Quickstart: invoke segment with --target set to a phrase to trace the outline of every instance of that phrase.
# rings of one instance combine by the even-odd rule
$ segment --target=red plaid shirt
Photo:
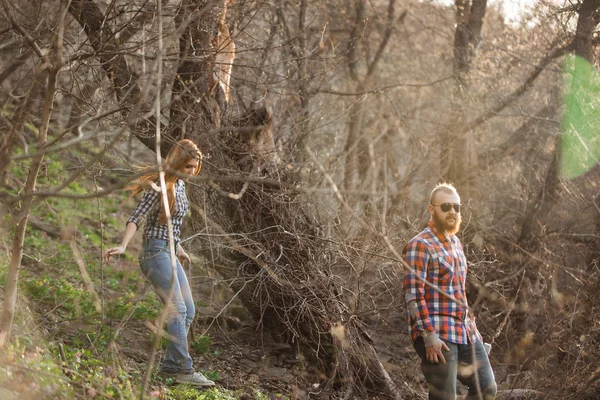
[[[441,339],[458,344],[474,343],[481,339],[473,318],[466,312],[465,307],[451,300],[424,284],[422,280],[427,281],[463,303],[467,304],[465,289],[467,270],[467,265],[461,242],[456,236],[452,235],[448,238],[437,230],[434,224],[431,220],[426,229],[412,239],[403,250],[404,259],[414,271],[404,270],[404,296],[411,337],[414,342],[423,331],[435,332]],[[411,316],[408,305],[412,301],[416,301],[415,317]]]

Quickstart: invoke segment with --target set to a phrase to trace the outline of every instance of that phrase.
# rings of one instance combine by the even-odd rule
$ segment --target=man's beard
[[[461,222],[462,222],[461,214],[455,214],[455,218],[454,223],[448,222],[449,214],[445,218],[441,218],[438,214],[434,212],[433,215],[433,220],[436,227],[441,233],[455,234],[459,232]]]

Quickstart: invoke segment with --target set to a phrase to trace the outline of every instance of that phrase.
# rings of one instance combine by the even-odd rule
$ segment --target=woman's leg
[[[195,306],[190,286],[187,277],[183,268],[177,259],[177,275],[181,292],[181,294],[186,306],[186,333],[189,332],[189,329],[194,319],[195,315]]]
[[[161,366],[161,372],[169,374],[193,372],[193,362],[189,354],[187,339],[187,329],[189,314],[187,309],[188,305],[182,293],[180,278],[183,270],[177,260],[175,274],[173,274],[173,267],[168,249],[167,241],[154,239],[149,239],[140,255],[140,266],[143,272],[148,278],[154,287],[157,293],[165,305],[167,312],[167,331],[169,336],[165,358]],[[189,292],[189,285],[186,278],[185,285]]]

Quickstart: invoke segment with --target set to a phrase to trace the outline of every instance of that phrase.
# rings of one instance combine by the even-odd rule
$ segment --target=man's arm
[[[406,263],[410,266],[412,270],[404,270],[404,297],[407,308],[411,317],[415,322],[417,331],[426,339],[427,333],[435,335],[435,331],[430,319],[427,305],[425,301],[425,284],[423,283],[427,277],[427,267],[429,259],[429,255],[425,244],[419,241],[412,241],[404,248],[404,256]]]
[[[405,260],[412,270],[405,270],[404,277],[404,295],[406,306],[412,319],[415,321],[416,329],[423,338],[426,349],[426,358],[433,363],[440,361],[445,364],[445,359],[442,353],[441,349],[449,350],[447,346],[438,336],[431,322],[427,305],[425,299],[425,286],[424,282],[427,277],[427,268],[429,260],[429,256],[426,245],[419,241],[412,241],[404,248],[404,256]]]

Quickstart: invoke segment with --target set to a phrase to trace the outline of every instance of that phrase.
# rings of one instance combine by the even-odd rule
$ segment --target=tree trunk
[[[575,45],[576,43],[576,54],[593,64],[594,45],[592,41],[593,33],[598,22],[597,10],[600,8],[600,0],[584,0],[580,7],[578,24],[576,32]],[[598,212],[595,231],[596,235],[600,235],[600,192],[591,199]],[[599,246],[592,246],[590,253],[589,260],[590,264],[596,261],[600,252]]]
[[[8,270],[2,313],[0,317],[0,330],[10,339],[12,328],[15,308],[18,291],[18,281],[23,252],[23,246],[30,210],[37,181],[37,177],[44,157],[43,152],[39,152],[37,156],[33,157],[26,181],[24,192],[26,196],[23,201],[19,213],[15,216],[16,226],[11,249],[11,257]],[[47,135],[54,104],[57,76],[62,66],[62,38],[64,15],[61,11],[60,25],[53,48],[48,54],[53,54],[52,59],[45,57],[42,64],[46,66],[47,76],[46,88],[37,144],[37,149],[41,150],[45,147],[47,140]],[[5,11],[10,19],[10,11],[7,6],[6,2],[2,1]],[[40,71],[39,77],[46,71]]]
[[[539,237],[544,230],[544,219],[551,211],[559,195],[559,186],[560,182],[559,175],[559,145],[557,141],[555,149],[542,186],[537,195],[528,205],[523,222],[519,243],[522,247],[530,251],[535,251],[539,246]]]
[[[61,4],[69,6],[68,11],[78,22],[85,32],[101,64],[102,68],[111,82],[117,99],[122,105],[122,113],[126,118],[126,123],[134,130],[137,137],[145,146],[154,151],[155,147],[155,127],[156,122],[152,117],[144,118],[143,113],[151,109],[152,105],[148,98],[147,94],[141,91],[137,81],[138,77],[128,65],[125,56],[125,52],[118,51],[116,35],[111,31],[101,10],[93,0],[61,0]],[[173,141],[165,140],[161,146],[161,152],[166,155]]]
[[[397,390],[379,361],[358,318],[351,315],[338,294],[335,279],[326,269],[337,252],[327,248],[329,242],[320,238],[320,228],[302,210],[301,197],[292,189],[284,189],[286,182],[293,182],[297,176],[288,177],[277,162],[270,116],[265,107],[252,110],[238,119],[219,125],[219,106],[210,90],[213,56],[190,57],[191,49],[211,43],[220,16],[214,12],[217,3],[203,0],[189,0],[176,17],[190,24],[183,34],[193,37],[180,40],[180,63],[173,89],[174,96],[171,111],[173,137],[185,136],[197,142],[202,150],[212,156],[202,171],[209,176],[225,177],[221,183],[210,182],[210,190],[190,185],[189,197],[195,211],[186,229],[194,231],[205,230],[207,225],[220,234],[209,241],[204,249],[217,247],[218,255],[215,267],[225,280],[231,280],[243,303],[262,325],[301,351],[317,368],[323,377],[356,393],[384,392],[393,398],[398,398]],[[92,40],[91,44],[98,53],[106,46],[111,46],[107,28],[99,24],[101,14],[91,0],[74,0],[70,10],[84,28],[86,33],[105,40]],[[103,63],[103,67],[115,86],[123,80],[136,85],[136,79],[116,57]],[[130,106],[126,111],[133,112],[141,107],[132,98],[115,87],[117,97]],[[152,138],[147,131],[133,131],[146,143]],[[226,175],[243,177],[233,183]],[[185,122],[191,115],[195,118],[193,126]],[[202,12],[202,25],[192,25],[200,20],[197,12]],[[256,182],[269,177],[271,184]],[[139,87],[130,91],[140,93]],[[125,113],[127,120],[134,118]],[[223,133],[225,125],[229,132]]]
[[[583,58],[594,65],[593,59],[594,47],[592,39],[594,30],[598,22],[596,12],[600,6],[600,0],[583,0],[578,11],[579,17],[575,37],[575,51],[577,55]]]
[[[355,394],[384,393],[393,398],[398,398],[395,386],[382,366],[359,318],[353,315],[341,299],[336,278],[327,267],[335,262],[337,251],[319,233],[322,229],[303,212],[302,205],[306,200],[294,189],[285,185],[293,179],[275,165],[260,169],[263,173],[252,181],[224,182],[219,183],[219,191],[231,194],[227,196],[209,192],[205,195],[201,189],[192,190],[190,196],[195,212],[192,231],[204,229],[215,235],[207,242],[195,244],[196,249],[210,249],[211,256],[221,251],[220,262],[214,266],[225,280],[233,282],[232,287],[257,321],[276,338],[289,344],[307,358],[307,364],[316,367],[324,381],[341,386]],[[252,157],[242,161],[239,155],[262,153],[252,143],[269,143],[256,137],[263,135],[269,136],[270,116],[264,108],[241,120],[240,124],[257,127],[255,132],[234,132],[222,150],[219,160],[231,160],[227,164],[207,166],[216,170],[230,168],[234,164],[240,168],[238,175],[250,177],[264,161],[261,157]],[[257,182],[260,177],[279,184],[264,184]],[[206,210],[198,205],[208,202]]]
[[[526,282],[537,282],[540,278],[539,270],[540,265],[531,254],[539,251],[543,244],[541,238],[545,232],[547,219],[560,197],[562,190],[560,172],[561,148],[561,137],[566,132],[561,132],[555,138],[555,144],[551,160],[546,172],[544,180],[536,195],[528,202],[518,242],[520,246],[528,252],[523,261],[524,265],[528,265],[525,271]],[[593,27],[597,23],[589,24],[594,18],[595,11],[598,6],[596,1],[585,0],[579,11],[579,16],[575,49],[576,54],[584,58],[589,62],[593,50],[591,38]],[[523,329],[536,325],[535,318],[518,312],[515,316],[515,325]],[[581,84],[582,77],[575,76],[573,80],[571,90],[576,90],[577,85]],[[526,321],[531,321],[528,325]]]
[[[343,187],[348,191],[352,191],[356,190],[359,169],[358,165],[359,149],[359,142],[362,129],[364,101],[368,95],[364,94],[357,99],[351,99],[355,102],[349,110],[348,133],[344,147],[344,153],[346,160],[344,168],[344,177],[342,183]],[[349,75],[352,81],[355,82],[355,90],[358,94],[364,91],[364,80],[358,75],[359,55],[358,50],[365,26],[366,22],[366,0],[355,0],[355,14],[354,23],[350,34],[347,51],[347,62]]]
[[[355,0],[356,13],[348,44],[347,54],[349,76],[355,84],[355,92],[358,97],[352,100],[354,102],[349,110],[348,133],[344,147],[345,162],[342,186],[349,191],[355,191],[369,180],[371,160],[369,153],[369,147],[370,141],[366,139],[363,132],[365,104],[369,95],[365,91],[376,71],[380,60],[386,49],[394,29],[399,23],[403,22],[406,15],[406,11],[401,14],[396,21],[395,16],[395,6],[396,0],[389,0],[387,18],[387,23],[377,50],[372,60],[366,59],[367,66],[365,75],[360,77],[358,69],[360,60],[358,49],[364,35],[365,36],[367,1],[363,0]]]
[[[176,25],[185,27],[179,39],[179,64],[176,77],[172,87],[172,100],[170,111],[169,133],[173,140],[178,140],[221,126],[221,120],[220,109],[213,96],[208,95],[214,83],[213,68],[217,49],[213,49],[212,43],[218,31],[218,21],[224,9],[224,2],[211,0],[183,0],[175,19]]]
[[[519,241],[524,248],[533,251],[539,247],[539,237],[544,229],[544,221],[554,206],[560,194],[560,184],[559,167],[561,147],[561,137],[564,132],[555,138],[555,149],[542,186],[532,202],[528,204]],[[575,54],[593,64],[593,49],[592,35],[597,22],[595,13],[600,5],[600,0],[584,0],[580,8],[575,41]],[[580,84],[579,78],[572,81],[572,90],[576,90],[575,86]]]
[[[451,116],[441,148],[441,164],[442,174],[447,181],[457,185],[463,197],[467,199],[472,198],[476,193],[476,186],[475,181],[472,177],[472,172],[478,168],[478,160],[475,145],[475,139],[471,129],[463,133],[466,122],[466,116],[464,104],[467,100],[464,94],[468,87],[468,73],[477,48],[481,40],[481,32],[487,4],[487,0],[456,0],[456,25],[454,43],[454,72],[456,83],[454,90],[454,105],[450,112]]]
[[[465,85],[464,77],[470,68],[472,59],[481,40],[481,31],[486,10],[487,0],[471,0],[455,0],[456,10],[456,19],[457,23],[455,32],[454,51],[454,64],[455,74],[459,80],[461,85]]]

